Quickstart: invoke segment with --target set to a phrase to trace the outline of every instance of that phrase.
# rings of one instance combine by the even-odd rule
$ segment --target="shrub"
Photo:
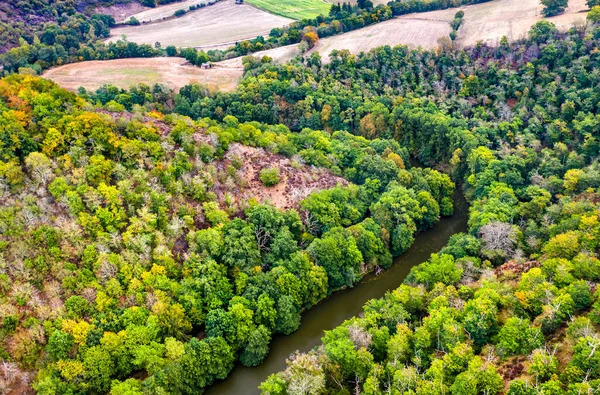
[[[276,185],[280,182],[280,173],[279,168],[265,168],[260,171],[259,179],[265,186],[270,187]]]

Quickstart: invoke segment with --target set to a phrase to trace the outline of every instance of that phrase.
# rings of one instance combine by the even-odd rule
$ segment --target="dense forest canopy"
[[[365,305],[363,314],[326,333],[315,351],[291,356],[285,370],[269,377],[260,388],[266,394],[446,394],[579,394],[600,391],[600,303],[599,222],[600,28],[592,24],[560,33],[549,21],[534,24],[526,40],[459,49],[443,46],[433,51],[383,47],[358,55],[336,50],[326,65],[317,53],[279,66],[265,59],[244,58],[246,75],[236,93],[212,93],[195,84],[174,93],[159,85],[122,90],[108,85],[94,92],[71,93],[44,79],[29,75],[54,64],[97,57],[158,56],[169,52],[203,62],[209,54],[125,43],[96,46],[95,38],[109,33],[110,19],[72,12],[73,2],[49,3],[53,22],[2,57],[7,76],[0,80],[0,355],[6,363],[0,373],[1,386],[17,392],[35,391],[41,394],[195,394],[228,375],[236,362],[253,367],[265,360],[273,335],[293,333],[301,324],[301,314],[334,292],[355,285],[367,272],[389,268],[394,257],[408,250],[417,233],[432,228],[441,216],[452,215],[455,184],[462,188],[470,204],[468,233],[454,235],[446,247],[412,270],[402,287]],[[323,28],[365,25],[381,19],[360,19],[364,13],[389,17],[418,8],[447,8],[454,3],[410,1],[375,7],[369,4],[333,7],[331,15],[316,19]],[[240,198],[252,181],[269,193],[292,174],[304,179],[323,177],[330,181],[283,208],[275,202]],[[318,23],[303,21],[272,34],[272,45],[282,45],[290,36]],[[266,164],[250,163],[248,151],[273,161]],[[253,52],[259,39],[241,51]],[[430,168],[412,166],[411,158]]]
[[[300,314],[336,290],[354,285],[369,271],[390,267],[393,255],[402,254],[413,242],[415,233],[432,227],[441,215],[452,215],[454,184],[448,176],[430,169],[410,168],[408,151],[392,140],[380,139],[369,140],[343,132],[329,133],[307,129],[293,134],[283,125],[271,126],[255,122],[240,124],[235,117],[225,117],[222,123],[138,110],[129,114],[115,101],[97,110],[77,96],[37,77],[14,75],[0,81],[2,137],[0,148],[1,167],[0,248],[2,302],[2,356],[24,370],[40,370],[33,387],[40,393],[118,393],[132,381],[120,382],[143,370],[145,392],[196,393],[216,379],[224,379],[238,358],[246,366],[259,365],[267,354],[271,337],[277,333],[289,334],[300,326]],[[292,166],[307,168],[303,163],[325,167],[349,180],[331,189],[313,192],[293,209],[281,210],[272,205],[239,199],[239,190],[247,186],[245,156],[229,154],[230,146],[240,144],[292,158]],[[267,188],[280,182],[266,163],[259,177]]]
[[[396,139],[425,163],[443,165],[462,183],[471,202],[468,234],[455,235],[446,247],[413,270],[400,288],[365,305],[363,314],[324,334],[321,345],[310,353],[292,355],[285,370],[268,378],[261,387],[264,394],[308,393],[423,394],[591,394],[600,390],[600,364],[596,350],[599,343],[598,260],[599,235],[598,108],[598,29],[574,29],[562,35],[548,22],[540,22],[531,29],[529,40],[493,48],[481,46],[463,51],[436,52],[410,51],[405,48],[381,48],[355,58],[341,52],[328,66],[293,69],[295,81],[314,79],[320,87],[287,107],[300,106],[310,100],[313,108],[287,120],[293,127],[310,121],[328,124],[314,115],[325,110],[339,115],[326,118],[340,122],[349,108],[343,105],[360,94],[371,107],[335,126],[371,137],[387,136]],[[263,67],[271,77],[267,82],[278,80],[275,66]],[[246,85],[260,92],[265,84]]]

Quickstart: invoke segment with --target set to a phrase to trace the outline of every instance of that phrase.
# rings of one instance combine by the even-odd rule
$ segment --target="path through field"
[[[182,58],[160,57],[162,58],[144,58],[122,59],[103,61],[92,61],[70,64],[48,70],[42,76],[52,80],[65,88],[74,90],[81,86],[90,90],[94,90],[105,84],[111,84],[121,88],[127,88],[133,85],[141,83],[152,85],[159,83],[166,85],[174,89],[178,89],[187,84],[197,82],[207,86],[212,90],[231,91],[235,89],[243,73],[243,69],[234,67],[226,67],[218,65],[214,68],[206,70],[189,64]]]
[[[179,18],[172,19],[162,22],[136,26],[119,27],[111,30],[111,37],[106,41],[117,41],[125,34],[128,41],[153,45],[159,41],[163,47],[173,45],[179,47],[199,47],[207,45],[211,46],[254,38],[260,35],[267,36],[272,28],[284,26],[294,21],[293,20],[268,13],[246,4],[236,5],[234,0],[225,0],[220,2],[189,13]]]

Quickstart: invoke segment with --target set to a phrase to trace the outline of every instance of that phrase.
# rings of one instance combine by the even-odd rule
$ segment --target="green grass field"
[[[322,0],[246,0],[246,2],[270,13],[297,20],[308,18],[314,18],[319,15],[328,15],[331,5]]]

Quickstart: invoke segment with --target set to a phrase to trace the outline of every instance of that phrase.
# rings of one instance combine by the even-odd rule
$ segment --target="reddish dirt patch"
[[[299,202],[313,192],[332,188],[338,185],[345,185],[349,183],[344,179],[335,175],[329,170],[301,164],[294,165],[291,159],[283,156],[270,153],[264,150],[239,144],[232,144],[226,156],[225,165],[237,156],[242,160],[243,165],[241,169],[242,175],[246,185],[236,197],[242,203],[254,197],[260,202],[270,202],[276,207],[283,209],[296,208]],[[279,167],[281,180],[277,186],[267,187],[258,179],[261,169]]]
[[[518,274],[526,272],[535,267],[539,267],[540,263],[537,261],[528,261],[524,263],[515,262],[511,260],[498,267],[493,272],[498,276],[507,272],[512,272],[510,273]]]

